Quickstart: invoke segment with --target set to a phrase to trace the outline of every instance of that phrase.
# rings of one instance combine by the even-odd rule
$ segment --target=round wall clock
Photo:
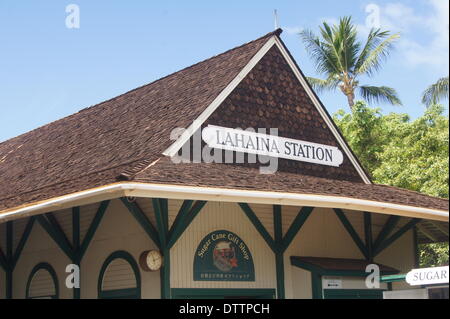
[[[161,251],[155,250],[151,250],[147,251],[144,251],[141,255],[139,259],[140,264],[141,268],[145,271],[157,271],[162,267],[163,261],[163,257],[160,252]]]

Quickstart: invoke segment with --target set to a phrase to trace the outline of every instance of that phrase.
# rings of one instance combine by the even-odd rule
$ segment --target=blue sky
[[[178,70],[261,36],[274,29],[273,9],[278,9],[279,23],[285,31],[281,36],[306,75],[316,76],[315,70],[296,33],[304,27],[316,30],[321,21],[335,21],[341,16],[352,15],[362,34],[366,33],[367,5],[374,4],[378,7],[381,27],[400,32],[402,36],[395,51],[377,76],[364,82],[374,85],[387,85],[397,89],[403,102],[403,108],[380,105],[386,113],[391,111],[406,112],[413,118],[422,115],[424,108],[420,103],[421,92],[440,77],[448,75],[448,0],[409,0],[375,1],[355,0],[337,1],[327,0],[305,1],[165,1],[49,0],[43,1],[21,0],[0,0],[0,141],[13,137],[157,79]],[[330,113],[346,106],[346,98],[337,92],[320,95]],[[67,14],[65,10],[70,3],[80,7],[80,29],[68,29],[65,22]]]

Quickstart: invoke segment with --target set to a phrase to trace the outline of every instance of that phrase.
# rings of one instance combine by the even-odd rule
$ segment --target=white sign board
[[[342,279],[340,278],[324,278],[323,283],[323,289],[342,289]]]
[[[406,277],[406,282],[412,286],[423,285],[440,284],[449,283],[449,267],[448,266],[444,267],[439,267],[418,269],[414,269],[409,272]]]
[[[202,138],[209,147],[238,152],[269,156],[330,166],[339,167],[343,161],[343,154],[337,147],[286,138],[245,130],[234,129],[210,125],[202,130]]]

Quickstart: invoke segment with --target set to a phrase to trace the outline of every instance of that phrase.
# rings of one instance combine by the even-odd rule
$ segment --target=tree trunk
[[[349,93],[351,94],[346,94],[349,106],[352,111],[353,111],[354,103],[355,96],[354,93]]]

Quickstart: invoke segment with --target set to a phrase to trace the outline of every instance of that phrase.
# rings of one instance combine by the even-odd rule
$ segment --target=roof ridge
[[[68,115],[64,117],[50,122],[26,132],[3,141],[0,141],[0,146],[5,143],[9,142],[26,134],[30,133],[48,126],[54,123],[71,118],[71,117],[92,109],[101,105],[115,100],[125,95],[136,91],[143,88],[154,84],[158,82],[192,68],[198,65],[220,56],[221,56],[255,42],[274,35],[278,36],[282,33],[282,29],[280,28],[256,39],[245,43],[240,45],[221,53],[215,55],[201,61],[169,74],[150,82],[120,94],[112,98],[102,101],[98,103],[82,109],[74,113]]]

